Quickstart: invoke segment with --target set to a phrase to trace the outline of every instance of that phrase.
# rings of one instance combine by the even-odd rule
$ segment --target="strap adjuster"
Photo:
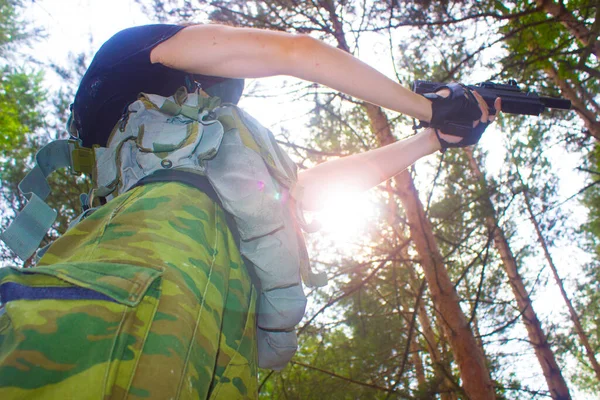
[[[82,147],[79,140],[69,140],[68,144],[69,146],[71,161],[71,172],[74,174],[80,174],[82,173],[91,176],[93,172],[93,170],[95,163],[95,155],[93,149],[85,147]]]

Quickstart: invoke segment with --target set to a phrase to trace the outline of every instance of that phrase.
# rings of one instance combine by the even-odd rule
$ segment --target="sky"
[[[30,51],[37,59],[62,65],[68,65],[68,57],[70,53],[77,54],[82,52],[95,53],[103,43],[120,30],[133,26],[155,23],[157,22],[143,13],[140,6],[133,0],[36,0],[25,13],[28,19],[35,21],[35,25],[44,28],[47,37],[43,37],[36,41]],[[286,110],[281,110],[277,106],[283,102],[271,98],[266,100],[253,99],[251,103],[243,100],[240,104],[243,108],[248,108],[253,115],[262,114],[261,122],[267,126],[275,126],[277,122],[291,118],[295,115],[301,115],[307,111],[303,107],[296,112],[288,106]],[[282,78],[276,78],[261,79],[260,85],[253,80],[247,80],[246,88],[254,88],[258,85],[260,90],[271,85],[278,85]],[[47,83],[52,87],[60,82],[50,72],[47,77]],[[261,112],[267,102],[269,108],[275,107],[277,111],[267,112]]]
[[[153,22],[142,13],[139,6],[130,0],[36,0],[29,7],[26,14],[27,18],[35,21],[36,26],[43,27],[48,35],[47,39],[40,40],[34,47],[39,57],[51,59],[55,61],[66,60],[69,52],[80,52],[90,47],[90,35],[94,39],[91,46],[95,51],[105,41],[118,31],[131,26],[145,24]]]

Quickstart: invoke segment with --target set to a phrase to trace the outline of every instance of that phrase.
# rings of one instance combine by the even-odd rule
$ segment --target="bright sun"
[[[347,192],[343,193],[332,190],[325,200],[323,209],[314,213],[314,218],[322,224],[322,232],[330,236],[334,243],[338,245],[342,245],[360,241],[360,235],[366,230],[368,223],[376,214],[376,210],[373,202],[369,198],[368,193]]]

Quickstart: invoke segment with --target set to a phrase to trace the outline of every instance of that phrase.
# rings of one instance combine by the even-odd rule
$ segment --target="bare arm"
[[[287,75],[322,84],[352,96],[419,119],[429,121],[431,117],[431,102],[405,88],[351,55],[308,36],[259,29],[231,27],[219,25],[198,25],[185,28],[171,38],[153,48],[150,61],[189,72],[208,75],[236,78],[250,78],[280,75]]]
[[[309,210],[318,210],[324,203],[325,196],[333,190],[337,192],[348,193],[365,191],[393,177],[411,165],[420,158],[440,150],[440,143],[433,129],[429,128],[411,137],[376,149],[342,158],[327,161],[300,173],[294,197],[301,202],[302,208]],[[491,122],[495,119],[495,115],[490,115],[485,102],[476,92],[475,95],[482,111],[482,118],[473,125],[483,122]],[[440,136],[448,142],[458,142],[461,138],[439,132]],[[496,98],[495,107],[497,111],[501,109],[501,100]],[[444,90],[437,93],[444,96],[448,95],[448,91]]]
[[[401,172],[419,159],[440,149],[440,144],[432,129],[427,129],[414,136],[373,150],[325,162],[309,169],[300,172],[295,196],[301,203],[303,209],[310,210],[317,210],[321,208],[328,193],[332,191],[351,194],[365,191],[379,184]]]

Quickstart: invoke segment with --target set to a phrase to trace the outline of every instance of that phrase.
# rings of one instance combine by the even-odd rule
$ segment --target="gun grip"
[[[419,121],[419,124],[412,127],[415,129],[425,128],[432,127],[438,129],[442,131],[442,133],[451,135],[455,136],[464,137],[468,136],[472,130],[472,123],[467,122],[455,121],[446,121],[443,128],[442,127],[432,126],[429,122],[425,121]]]
[[[461,137],[467,137],[472,131],[473,127],[471,122],[455,121],[446,121],[446,122],[443,128],[438,128],[445,134]]]
[[[414,129],[426,128],[431,126],[429,122],[421,120],[420,119],[418,124],[417,125],[416,120],[414,120],[413,126],[413,130]]]

